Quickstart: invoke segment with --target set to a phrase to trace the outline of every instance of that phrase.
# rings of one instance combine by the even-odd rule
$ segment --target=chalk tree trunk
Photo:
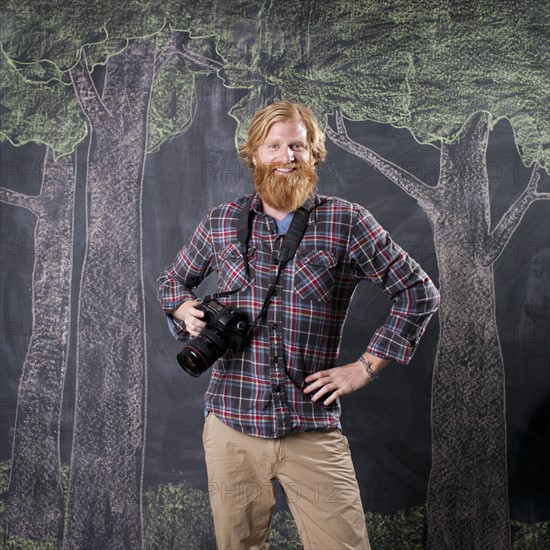
[[[70,476],[68,514],[64,547],[74,549],[143,548],[142,495],[143,457],[145,432],[146,360],[142,259],[142,229],[141,216],[143,171],[147,140],[147,122],[154,67],[155,39],[145,39],[129,43],[123,52],[109,59],[101,98],[96,90],[84,60],[72,72],[73,83],[83,110],[89,118],[91,131],[87,181],[87,238],[79,301],[75,421]]]
[[[47,149],[44,160],[41,191],[39,196],[26,196],[7,189],[0,190],[0,200],[26,208],[36,216],[34,263],[32,279],[32,331],[19,386],[10,478],[5,513],[5,518],[8,537],[22,537],[48,541],[59,540],[63,524],[63,495],[59,446],[59,430],[70,333],[70,301],[71,297],[73,216],[75,181],[74,156],[65,157],[56,162],[51,150]]]
[[[440,340],[434,368],[432,392],[432,467],[427,497],[428,547],[435,550],[456,549],[502,550],[509,547],[509,529],[504,381],[504,364],[496,325],[494,282],[492,266],[486,262],[485,245],[490,223],[486,150],[488,135],[488,117],[482,116],[477,118],[459,142],[451,145],[442,144],[440,178],[436,194],[437,214],[432,219],[440,277],[441,306],[440,313]]]

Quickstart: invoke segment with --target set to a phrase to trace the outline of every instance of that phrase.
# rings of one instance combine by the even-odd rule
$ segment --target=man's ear
[[[255,167],[257,164],[257,160],[256,162],[255,154],[252,154],[252,163]]]

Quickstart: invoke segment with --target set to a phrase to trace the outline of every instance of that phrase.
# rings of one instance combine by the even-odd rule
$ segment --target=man
[[[392,359],[408,364],[427,323],[438,307],[438,293],[428,276],[390,237],[364,208],[340,199],[316,195],[316,166],[326,158],[324,135],[310,109],[300,104],[277,102],[256,113],[249,124],[248,141],[239,149],[242,160],[253,169],[256,194],[251,202],[246,266],[236,233],[247,196],[215,208],[208,213],[189,242],[159,279],[159,296],[173,333],[180,339],[198,336],[206,326],[203,312],[192,291],[211,271],[217,273],[219,291],[232,292],[223,301],[245,312],[251,322],[257,318],[273,280],[276,288],[244,351],[229,350],[214,366],[205,399],[206,418],[203,437],[217,544],[222,549],[267,548],[274,502],[273,480],[280,481],[305,548],[356,549],[370,548],[360,496],[347,441],[340,431],[340,397],[369,384]],[[377,330],[363,354],[352,364],[337,366],[342,330],[353,291],[360,280],[371,280],[394,300],[385,324]],[[295,253],[276,280],[281,243],[297,211],[305,205],[309,208],[305,230]]]

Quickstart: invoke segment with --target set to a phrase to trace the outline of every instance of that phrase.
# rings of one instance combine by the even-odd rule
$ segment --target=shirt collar
[[[308,221],[308,225],[315,223],[316,217],[316,209],[320,202],[320,197],[316,194],[309,199],[304,206],[307,208],[311,208],[310,216]],[[257,193],[255,193],[251,206],[255,213],[259,214],[263,213],[262,203]]]

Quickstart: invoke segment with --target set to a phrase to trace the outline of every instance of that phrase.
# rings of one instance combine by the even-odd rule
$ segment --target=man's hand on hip
[[[329,396],[323,402],[324,405],[329,405],[339,397],[346,394],[353,392],[363,387],[371,381],[376,374],[388,364],[390,360],[376,357],[366,352],[363,357],[365,361],[369,363],[369,371],[364,366],[364,362],[359,361],[346,365],[317,372],[306,377],[304,381],[308,384],[304,390],[305,395],[316,391],[311,398],[314,402],[325,396]]]

